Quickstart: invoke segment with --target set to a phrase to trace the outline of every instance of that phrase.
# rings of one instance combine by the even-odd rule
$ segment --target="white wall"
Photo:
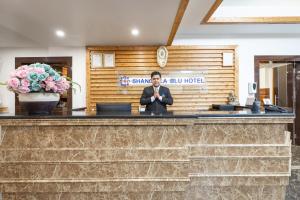
[[[239,97],[241,105],[245,104],[248,93],[248,82],[254,81],[254,55],[300,55],[300,38],[284,39],[286,38],[276,38],[268,39],[270,38],[236,39],[192,39],[194,38],[182,39],[179,38],[173,41],[173,45],[238,45],[237,54],[239,58]],[[73,108],[82,107],[86,106],[86,83],[85,62],[86,56],[85,47],[78,47],[74,48],[31,48],[33,49],[25,48],[0,48],[0,82],[6,81],[10,72],[14,70],[15,62],[15,57],[22,57],[55,56],[72,56],[73,60],[73,79],[81,85],[82,90],[73,95]],[[2,98],[3,104],[9,107],[10,112],[14,112],[14,94],[6,90],[6,88],[0,87],[0,98]]]
[[[83,107],[86,106],[86,60],[86,54],[85,47],[67,48],[55,48],[0,48],[0,82],[5,82],[9,76],[10,72],[14,71],[15,65],[15,57],[40,57],[61,56],[59,57],[68,56],[72,56],[72,76],[73,80],[81,85],[81,92],[77,89],[75,95],[73,91],[73,108]],[[4,87],[0,87],[0,97],[2,100],[4,106],[8,106],[10,112],[14,112],[15,108],[14,107],[15,101],[14,97],[14,93],[10,92]]]
[[[300,55],[300,38],[258,38],[236,39],[228,39],[230,38],[222,39],[202,39],[192,38],[184,39],[178,38],[174,40],[173,45],[238,45],[237,54],[239,58],[239,99],[241,104],[244,105],[246,101],[248,94],[248,82],[254,81],[254,56],[257,55]]]
[[[259,71],[260,78],[259,80],[260,86],[260,88],[266,88],[268,85],[268,80],[267,82],[268,77],[266,75],[266,68],[260,68]]]
[[[260,88],[269,88],[270,98],[270,99],[273,105],[276,102],[273,102],[273,68],[269,66],[265,67],[267,66],[261,67],[261,65],[259,70],[260,70],[259,74],[260,76],[259,78]]]

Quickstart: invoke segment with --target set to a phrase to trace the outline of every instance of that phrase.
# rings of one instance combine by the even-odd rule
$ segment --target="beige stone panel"
[[[185,197],[185,192],[122,192],[114,193],[3,193],[3,200],[183,200]]]
[[[16,182],[12,183],[0,184],[1,191],[7,193],[17,193],[40,192],[50,193],[63,192],[120,192],[136,192],[167,191],[186,191],[189,181],[187,180],[174,179],[166,180],[157,180],[153,179],[137,180],[128,179],[120,180],[109,179],[104,181],[96,181],[92,182],[88,180],[79,180],[71,182],[58,180],[50,182],[45,181],[27,182]]]
[[[162,161],[167,160],[171,161],[182,160],[188,160],[188,148],[157,149],[133,149],[130,148],[126,149],[76,149],[72,150],[66,149],[24,149],[4,150],[0,150],[0,162],[34,162],[38,161],[57,162],[77,162],[81,161],[88,162],[113,161],[123,160],[142,161]]]
[[[187,126],[68,126],[63,128],[59,126],[53,126],[49,127],[45,126],[37,127],[31,126],[33,127],[5,127],[5,131],[6,133],[0,146],[0,148],[110,148],[112,147],[117,148],[140,147],[179,147],[184,146],[187,142]]]
[[[13,164],[1,163],[0,166],[0,179],[72,179],[86,179],[91,178],[95,179],[112,178],[128,178],[137,177],[141,178],[145,177],[149,178],[150,177],[174,177],[172,178],[179,177],[184,178],[188,176],[188,162],[106,162],[102,163],[55,163],[51,164],[39,163],[41,164],[36,163],[32,164],[28,163],[18,163],[20,164],[12,163]]]
[[[289,181],[288,175],[284,176],[274,176],[276,175],[270,176],[246,176],[240,175],[238,176],[212,176],[190,177],[191,182],[190,183],[191,187],[196,187],[217,186],[257,186],[261,185],[270,186],[278,185],[283,186],[288,185]]]
[[[223,114],[224,112],[225,117],[200,117],[194,120],[195,125],[196,124],[286,124],[290,123],[290,124],[294,123],[294,116],[272,116],[261,116],[249,117],[251,116],[245,117],[241,117],[243,116],[237,117],[232,117],[228,115],[228,111],[224,111]],[[212,114],[213,112],[208,110],[208,114]],[[223,111],[217,111],[219,113]]]
[[[210,124],[208,125],[198,125],[193,127],[187,126],[85,126],[67,127],[63,129],[59,126],[49,127],[45,126],[39,127],[4,127],[5,133],[0,148],[78,148],[99,147],[103,148],[114,147],[166,147],[183,146],[187,144],[250,144],[280,144],[284,143],[284,125],[278,124],[266,125],[262,124],[254,125],[250,124],[244,125],[234,124],[236,125],[224,124],[215,125]]]
[[[274,146],[268,145],[270,146],[250,145],[245,145],[233,146],[229,145],[223,145],[225,146],[217,145],[207,145],[189,146],[189,155],[193,157],[206,156],[262,156],[266,157],[277,156],[290,156],[290,146]]]
[[[37,131],[37,127],[16,127],[11,126],[7,127],[2,127],[1,139],[0,148],[17,148],[20,143],[22,143],[21,147],[22,146],[30,146],[32,141],[32,137],[30,133],[32,132],[36,132]],[[24,137],[24,135],[28,135],[27,136],[22,142],[20,138]]]
[[[118,130],[113,132],[109,132],[111,139],[110,147],[168,147],[180,147],[184,146],[187,142],[186,133],[187,131],[185,126],[143,126],[145,127],[139,126],[134,127],[118,127],[117,126]]]
[[[217,158],[211,157],[213,158],[203,159],[191,160],[190,167],[190,173],[208,174],[241,174],[248,173],[252,174],[277,173],[289,173],[289,158],[221,158],[215,157]]]
[[[186,200],[187,199],[208,200],[219,200],[223,199],[234,200],[277,200],[284,199],[285,193],[285,186],[253,186],[225,187],[221,187],[209,186],[207,187],[193,187],[188,191]]]
[[[189,137],[190,141],[188,142],[191,144],[285,144],[285,135],[284,133],[286,126],[285,124],[270,124],[272,125],[264,124],[205,124],[197,125],[193,126],[192,131]]]

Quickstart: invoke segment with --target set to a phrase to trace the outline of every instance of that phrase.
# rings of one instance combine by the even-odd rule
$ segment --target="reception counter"
[[[153,114],[127,114],[121,113],[99,114],[73,113],[72,115],[52,116],[17,116],[8,114],[0,116],[0,189],[3,199],[52,199],[87,199],[91,200],[106,199],[173,199],[210,199],[265,199],[284,199],[286,186],[291,172],[291,149],[290,134],[287,130],[287,124],[293,123],[294,115],[289,113],[279,114],[252,113],[244,112],[229,112],[169,113],[157,115]]]

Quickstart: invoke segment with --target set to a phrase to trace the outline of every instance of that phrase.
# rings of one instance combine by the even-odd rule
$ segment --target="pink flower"
[[[35,72],[35,68],[33,67],[29,67],[28,70],[28,72]]]
[[[70,84],[69,81],[67,81],[63,76],[60,81],[58,81],[56,85],[57,85],[58,91],[59,93],[63,93],[70,88]]]
[[[58,82],[59,86],[60,84],[62,88],[63,87],[65,89],[69,89],[70,85],[69,81],[68,81],[64,78],[62,78],[61,81]]]
[[[49,87],[48,84],[45,89],[46,91],[50,91],[51,90],[56,93],[58,90],[57,86],[54,85],[53,87]]]
[[[30,85],[30,84],[29,80],[25,79],[22,79],[21,81],[21,85],[25,87],[29,87]]]
[[[11,78],[10,80],[9,78],[7,85],[8,83],[8,86],[15,90],[19,87],[20,83],[19,79],[17,78]]]
[[[8,89],[12,91],[17,93],[42,92],[47,91],[45,92],[63,93],[67,91],[70,87],[70,82],[64,77],[58,74],[51,66],[45,64],[35,63],[37,64],[25,65],[21,66],[14,71],[14,72],[10,74],[10,79],[7,81]]]
[[[29,93],[30,91],[30,89],[29,88],[25,86],[22,86],[18,88],[18,91],[21,93]]]
[[[21,78],[25,78],[27,76],[28,72],[27,70],[17,70],[15,74],[17,76],[15,77]]]
[[[39,67],[35,67],[33,71],[37,73],[37,74],[41,74],[45,73],[45,70],[44,69]]]
[[[53,77],[50,76],[48,77],[47,78],[45,81],[46,84],[49,80],[50,82],[53,81]]]
[[[45,85],[44,87],[42,86],[44,88],[45,88],[46,91],[48,91],[52,90],[53,92],[57,92],[58,88],[57,89],[56,83],[53,79],[53,77],[49,77],[51,76],[47,77],[48,78],[44,81]]]
[[[29,68],[29,66],[27,65],[23,65],[21,66],[17,69],[24,70],[28,70]]]
[[[48,91],[52,90],[53,92],[57,92],[57,87],[54,81],[48,81],[46,82],[45,80],[46,85],[45,90]]]
[[[54,88],[53,87],[55,86],[55,82],[53,81],[50,81],[46,82],[46,87]]]

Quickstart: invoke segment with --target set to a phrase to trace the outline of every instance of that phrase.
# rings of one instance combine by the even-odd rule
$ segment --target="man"
[[[173,103],[173,99],[170,92],[168,88],[160,85],[161,78],[161,74],[159,72],[155,71],[151,73],[151,78],[152,86],[151,86],[144,88],[142,95],[140,99],[140,104],[142,105],[146,105],[146,111],[151,112],[160,113],[168,111],[167,110],[167,106],[165,105],[172,105]]]

